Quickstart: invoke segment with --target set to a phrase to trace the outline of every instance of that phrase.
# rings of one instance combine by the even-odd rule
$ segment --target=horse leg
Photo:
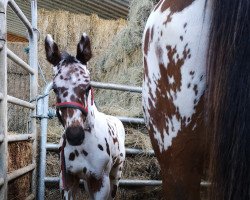
[[[119,183],[119,181],[121,178],[122,172],[124,161],[126,159],[121,159],[123,160],[116,161],[116,162],[111,170],[109,177],[110,177],[110,189],[111,187],[109,198],[111,200],[115,198],[117,191]]]
[[[63,179],[62,175],[62,171],[60,174],[60,186],[61,198],[64,200],[72,200],[76,199],[76,195],[78,190],[79,184],[79,179],[78,177],[68,173],[65,173],[65,177]]]
[[[150,135],[152,143],[154,149],[161,167],[163,180],[163,187],[166,199],[169,200],[200,200],[200,182],[204,175],[204,162],[206,154],[205,135],[204,127],[203,116],[199,108],[196,113],[192,117],[192,119],[188,125],[182,126],[177,136],[171,140],[171,145],[166,149],[160,150],[158,145],[158,141],[154,138],[156,133],[153,128],[149,130]],[[198,106],[202,107],[202,101],[200,101]]]
[[[86,181],[87,183],[85,186],[86,191],[88,191],[89,195],[89,199],[94,200],[107,200],[109,196],[110,190],[110,181],[108,175],[103,175],[100,179],[96,179],[94,176],[90,176]],[[87,185],[87,188],[86,186]]]

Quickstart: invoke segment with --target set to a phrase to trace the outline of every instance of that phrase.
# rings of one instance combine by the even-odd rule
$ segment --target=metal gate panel
[[[32,172],[31,194],[26,199],[34,199],[36,195],[36,165],[37,143],[36,118],[31,118],[29,133],[17,135],[8,135],[8,127],[7,118],[8,110],[8,103],[10,103],[31,109],[30,116],[36,116],[36,107],[35,102],[33,103],[28,102],[9,95],[7,89],[7,58],[12,60],[24,69],[30,73],[30,99],[36,98],[37,94],[37,46],[37,0],[31,0],[31,6],[32,20],[31,24],[15,2],[14,0],[0,0],[0,199],[3,200],[7,199],[8,189],[8,182],[17,178],[29,172]],[[7,48],[7,25],[6,18],[7,8],[8,4],[27,29],[29,34],[29,45],[30,49],[29,60],[29,65]],[[10,173],[8,173],[8,142],[27,141],[32,140],[32,163],[27,166],[14,171]]]

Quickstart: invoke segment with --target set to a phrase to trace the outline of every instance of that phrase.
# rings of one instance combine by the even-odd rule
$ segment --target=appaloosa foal
[[[125,157],[125,146],[124,148],[125,133],[123,125],[117,118],[100,113],[95,106],[93,92],[90,85],[90,76],[87,67],[87,63],[91,57],[91,49],[89,37],[84,32],[77,46],[77,55],[74,57],[65,52],[61,53],[57,45],[53,40],[51,36],[47,35],[45,42],[45,46],[47,59],[54,67],[53,88],[57,98],[57,115],[65,130],[60,141],[61,161],[60,186],[63,199],[74,199],[79,185],[79,179],[83,179],[85,187],[90,199],[102,200],[111,199],[115,197]]]

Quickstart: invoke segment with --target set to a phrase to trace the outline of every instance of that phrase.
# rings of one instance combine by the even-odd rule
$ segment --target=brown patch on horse
[[[155,7],[154,10],[155,11],[158,9],[161,4],[163,0],[160,0]]]
[[[108,155],[110,156],[110,150],[109,145],[106,138],[105,137],[106,146],[106,150]],[[118,145],[119,145],[119,144],[118,143]]]
[[[151,117],[152,123],[150,128],[152,131],[154,130],[153,125],[157,127],[158,131],[163,134],[164,130],[168,130],[168,126],[166,124],[166,119],[172,119],[172,116],[175,115],[178,121],[183,121],[178,110],[173,103],[173,97],[168,98],[167,95],[161,95],[163,94],[170,93],[170,90],[174,91],[175,93],[180,90],[182,84],[181,81],[181,68],[187,58],[187,44],[184,48],[182,57],[175,61],[174,56],[177,52],[175,47],[168,46],[166,47],[168,51],[167,55],[169,60],[169,61],[166,67],[163,63],[159,63],[159,66],[161,77],[157,82],[157,88],[155,96],[159,97],[156,100],[150,89],[149,93],[151,100],[149,97],[149,107],[150,105],[149,113]],[[162,60],[163,54],[162,50],[159,46],[156,50],[156,55],[158,56],[158,60]],[[173,77],[175,81],[171,85],[168,81],[168,77]],[[154,102],[155,106],[154,107],[151,98]]]
[[[145,78],[148,77],[148,66],[147,61],[145,55],[144,57],[144,80],[145,82]]]
[[[68,96],[68,91],[66,91],[63,95],[64,98]]]
[[[151,37],[150,36],[151,42],[153,40],[154,32],[154,27],[153,25],[151,29],[151,33],[150,35]]]
[[[93,193],[100,191],[101,188],[103,184],[103,180],[102,178],[98,179],[96,179],[92,174],[88,179],[88,185],[90,189]]]
[[[116,168],[119,167],[124,162],[119,160],[116,160],[116,162],[114,163],[113,168]],[[119,168],[119,169],[121,169]],[[120,171],[122,171],[120,170]]]
[[[68,88],[64,87],[59,87],[57,88],[58,90],[61,94],[67,91]]]
[[[180,12],[187,7],[191,5],[194,1],[195,0],[167,0],[167,1],[165,0],[161,6],[161,12],[163,12],[169,8],[172,13]]]
[[[167,19],[163,22],[163,25],[166,25],[167,23],[172,21],[172,15],[175,13],[180,12],[184,9],[190,5],[195,1],[193,0],[169,0],[167,1],[165,0],[161,6],[161,7],[160,11],[163,12],[167,10],[168,9],[170,9],[170,12],[168,16],[167,15]]]
[[[68,115],[71,119],[72,118],[74,114],[74,110],[72,109],[66,108],[67,110]]]
[[[150,34],[150,30],[149,27],[146,31],[144,42],[144,54],[147,55],[148,51],[149,42]]]
[[[161,165],[162,172],[162,176],[166,177],[163,181],[163,187],[165,190],[165,195],[171,199],[185,199],[200,200],[200,181],[202,177],[203,172],[205,152],[207,151],[204,138],[205,138],[204,123],[204,94],[200,100],[197,106],[195,106],[195,112],[193,116],[189,119],[190,123],[186,126],[183,120],[181,124],[181,128],[178,133],[177,137],[173,138],[171,146],[167,150],[160,153],[157,142],[154,138],[152,129],[149,131],[153,147],[156,151],[157,158],[158,158]]]

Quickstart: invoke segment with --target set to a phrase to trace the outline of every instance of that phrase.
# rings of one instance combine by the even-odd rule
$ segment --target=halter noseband
[[[91,87],[90,85],[89,89],[88,87],[85,93],[86,94],[86,98],[85,102],[87,102],[83,104],[76,102],[67,102],[57,103],[55,104],[57,112],[60,108],[69,108],[78,109],[82,112],[84,116],[87,116],[88,112],[88,102],[87,104],[88,99],[89,91],[91,91],[91,105],[93,105],[94,99],[93,93],[93,89]]]

